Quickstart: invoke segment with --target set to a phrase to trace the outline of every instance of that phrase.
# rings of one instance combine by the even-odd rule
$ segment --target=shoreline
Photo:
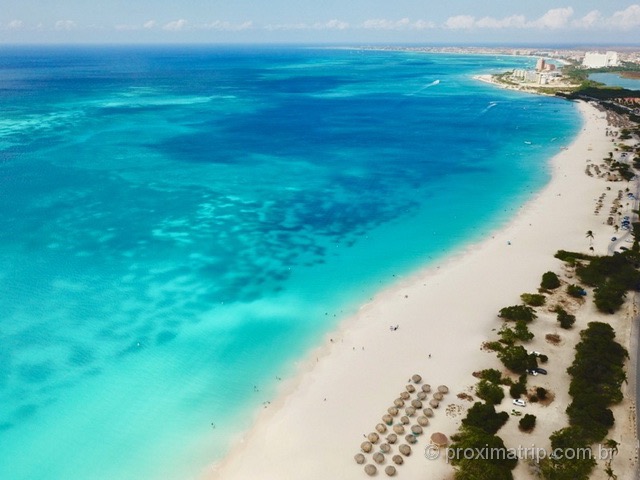
[[[297,365],[298,373],[283,384],[270,408],[259,412],[253,427],[232,448],[224,459],[202,474],[207,479],[242,479],[259,470],[262,480],[297,478],[303,470],[307,479],[336,478],[362,478],[362,468],[353,461],[365,434],[372,431],[412,374],[418,373],[433,386],[446,383],[451,391],[433,417],[426,433],[414,447],[414,454],[399,469],[399,474],[413,479],[428,470],[431,478],[448,478],[453,470],[441,459],[429,462],[421,454],[430,434],[439,430],[450,436],[456,431],[464,409],[472,403],[456,398],[457,393],[469,393],[476,380],[470,373],[477,370],[495,367],[495,355],[481,351],[480,346],[502,323],[495,315],[500,307],[518,302],[520,293],[535,290],[545,270],[561,270],[562,264],[552,256],[559,249],[588,252],[589,244],[583,233],[593,229],[595,254],[606,254],[610,227],[603,225],[605,219],[590,212],[590,206],[606,186],[604,181],[588,177],[584,172],[586,159],[601,160],[612,147],[604,132],[607,127],[605,115],[594,107],[580,102],[578,106],[583,118],[582,129],[569,148],[558,153],[550,162],[552,177],[547,186],[523,207],[509,224],[492,234],[491,238],[445,257],[438,266],[425,269],[378,294],[353,317],[343,320],[336,331]],[[546,348],[542,334],[532,341],[531,348]],[[559,371],[548,380],[560,386],[566,380]],[[551,430],[565,426],[558,423],[564,412],[555,412]],[[398,324],[400,329],[391,332],[388,326]],[[628,347],[629,338],[617,338]],[[629,366],[628,376],[636,375]],[[584,328],[581,322],[574,331]]]

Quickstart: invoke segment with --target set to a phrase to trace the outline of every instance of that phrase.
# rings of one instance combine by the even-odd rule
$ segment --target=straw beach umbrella
[[[391,415],[387,414],[384,414],[382,418],[383,422],[387,425],[391,425],[393,422],[393,418]]]
[[[384,454],[380,452],[378,452],[373,455],[373,459],[376,463],[381,464],[384,462],[385,458]]]
[[[445,447],[448,443],[448,438],[443,433],[439,432],[435,432],[435,433],[431,435],[430,439],[432,444],[433,444],[439,447]]]
[[[410,398],[410,394],[408,392],[404,391],[400,393],[400,398],[406,401],[407,400]]]
[[[409,420],[408,416],[402,416],[400,420],[403,425],[407,425],[410,424],[410,418]]]
[[[405,410],[405,412],[407,416],[411,416],[415,414],[416,409],[413,407],[407,407]]]
[[[413,425],[411,428],[412,433],[415,435],[419,435],[423,433],[423,428],[419,425]]]
[[[444,397],[443,393],[437,392],[433,394],[433,398],[436,400],[441,401]]]
[[[365,453],[369,453],[371,452],[373,447],[371,443],[367,441],[366,441],[361,444],[361,448]]]
[[[387,412],[392,416],[394,416],[398,415],[399,412],[398,407],[394,406],[387,408]]]
[[[387,429],[386,425],[380,423],[376,425],[376,431],[381,434],[386,432],[387,430]]]
[[[354,458],[357,464],[363,464],[365,461],[365,456],[361,453],[359,453],[355,455]]]
[[[417,384],[418,384],[422,381],[422,377],[418,374],[414,374],[412,377],[412,381]]]
[[[437,400],[433,399],[429,401],[430,408],[431,407],[437,409],[439,405],[439,402]]]
[[[394,405],[399,408],[404,406],[404,400],[400,399],[402,398],[396,398],[398,399],[394,400]]]
[[[415,399],[411,401],[411,406],[416,409],[421,409],[422,407],[422,402],[419,400]]]
[[[411,454],[411,450],[412,451],[410,446],[406,444],[403,444],[399,446],[399,450],[401,454],[405,456],[409,456]]]
[[[364,469],[366,474],[370,476],[374,476],[377,472],[377,469],[374,465],[370,464],[369,464],[364,467]]]
[[[437,391],[443,394],[447,394],[449,392],[449,388],[445,385],[439,385]]]
[[[410,444],[414,444],[417,442],[417,438],[413,435],[411,434],[409,434],[405,436],[405,440]]]
[[[392,460],[395,464],[400,465],[404,464],[404,460],[402,456],[400,455],[394,455],[392,458]]]
[[[431,386],[428,384],[424,384],[421,386],[421,390],[426,393],[429,393],[431,390]]]
[[[426,417],[433,417],[434,413],[432,409],[430,408],[427,408],[423,409],[423,412]]]
[[[415,391],[415,387],[413,385],[409,384],[406,387],[406,391],[410,393],[416,392]]]
[[[390,465],[385,468],[385,473],[390,477],[395,475],[396,473],[396,469],[394,466]]]
[[[420,392],[418,392],[417,397],[421,401],[426,399],[427,397],[427,393],[422,391]]]
[[[377,443],[379,439],[379,435],[377,433],[373,432],[369,433],[371,434],[368,434],[367,438],[372,444],[376,444]]]
[[[397,440],[397,435],[394,433],[390,433],[386,438],[387,442],[390,444],[395,444]]]
[[[420,426],[425,427],[429,425],[429,421],[427,417],[425,416],[420,416],[417,418],[417,422]]]
[[[405,430],[403,425],[397,424],[393,426],[393,430],[396,434],[400,435],[404,434]]]
[[[389,444],[388,443],[384,443],[380,445],[380,449],[383,453],[388,454],[391,450],[391,448]]]

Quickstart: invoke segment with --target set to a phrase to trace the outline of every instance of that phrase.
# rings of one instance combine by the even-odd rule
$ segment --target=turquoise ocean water
[[[0,478],[10,480],[193,479],[207,464],[226,453],[230,436],[250,426],[251,413],[272,399],[279,380],[293,372],[292,362],[318,343],[338,322],[385,285],[425,264],[478,240],[505,222],[548,181],[547,160],[572,139],[580,127],[580,116],[569,102],[504,91],[473,80],[472,75],[531,65],[532,60],[522,58],[294,48],[80,48],[6,47],[0,50],[0,312]]]

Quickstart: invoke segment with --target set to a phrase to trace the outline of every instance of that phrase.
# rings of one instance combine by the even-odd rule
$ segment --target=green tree
[[[535,356],[529,355],[524,347],[520,346],[506,346],[502,351],[498,352],[498,357],[505,366],[508,369],[516,373],[525,373],[527,369],[537,368],[537,361]]]
[[[493,435],[508,421],[509,417],[508,413],[504,412],[497,413],[493,404],[477,402],[468,410],[466,418],[462,420],[462,425],[466,427],[472,427],[483,430],[487,434]]]
[[[501,403],[504,397],[504,392],[502,388],[494,383],[489,382],[486,380],[481,380],[476,387],[476,393],[478,397],[484,400],[489,404],[495,405]]]
[[[502,308],[499,312],[499,317],[504,319],[513,321],[524,320],[525,322],[529,322],[537,318],[537,316],[534,309],[529,306],[525,305],[516,305]]]
[[[561,285],[560,281],[558,277],[554,272],[549,271],[544,273],[542,277],[541,286],[544,289],[548,290],[552,290],[557,288]]]
[[[524,431],[528,432],[532,431],[535,427],[536,423],[536,418],[534,415],[530,414],[526,414],[521,418],[519,422],[519,428]]]
[[[521,296],[521,300],[527,305],[534,307],[541,306],[545,304],[546,298],[544,295],[540,294],[523,293]]]

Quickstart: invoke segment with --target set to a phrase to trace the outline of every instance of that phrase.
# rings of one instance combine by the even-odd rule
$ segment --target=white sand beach
[[[443,383],[450,389],[405,463],[398,467],[397,477],[411,479],[451,479],[453,471],[443,458],[428,461],[423,454],[432,432],[455,433],[465,410],[473,403],[457,397],[477,382],[471,373],[486,368],[501,368],[493,353],[480,350],[483,342],[494,337],[502,322],[496,315],[499,308],[519,303],[520,293],[536,291],[545,270],[563,271],[563,264],[552,256],[560,249],[590,252],[586,231],[593,230],[595,254],[605,254],[614,228],[606,225],[607,212],[595,216],[594,207],[599,196],[606,191],[605,206],[627,182],[610,183],[585,175],[587,160],[600,161],[613,149],[610,137],[605,136],[605,114],[582,102],[578,106],[584,118],[583,130],[569,148],[561,150],[552,160],[553,179],[538,196],[522,208],[510,224],[486,240],[381,292],[352,318],[343,320],[340,330],[332,333],[299,367],[299,375],[285,383],[278,399],[258,414],[254,427],[245,435],[222,462],[205,471],[203,478],[228,480],[367,479],[362,466],[353,461],[365,434],[371,433],[415,372],[434,388]],[[552,431],[567,426],[562,401],[567,401],[568,376],[565,371],[574,354],[570,337],[565,347],[546,344],[544,334],[559,330],[554,323],[540,319],[531,327],[536,336],[529,348],[547,352],[550,358],[544,384],[557,394],[556,406],[529,405],[530,411],[538,416],[537,438],[543,443]],[[512,418],[500,432],[508,446],[531,445],[533,437],[519,438],[516,421]],[[616,427],[629,434],[631,398],[615,410],[621,414]],[[573,336],[589,321],[606,317],[592,310],[585,319],[579,316]],[[621,465],[628,464],[632,450],[621,450]],[[530,478],[523,465],[514,472],[517,478]],[[499,408],[511,411],[511,399],[507,396]],[[385,477],[384,467],[391,464],[390,457],[378,469],[378,476]],[[632,478],[621,473],[623,467],[613,466],[620,478]],[[399,325],[396,331],[389,330],[390,325]],[[628,338],[617,338],[627,346]]]

